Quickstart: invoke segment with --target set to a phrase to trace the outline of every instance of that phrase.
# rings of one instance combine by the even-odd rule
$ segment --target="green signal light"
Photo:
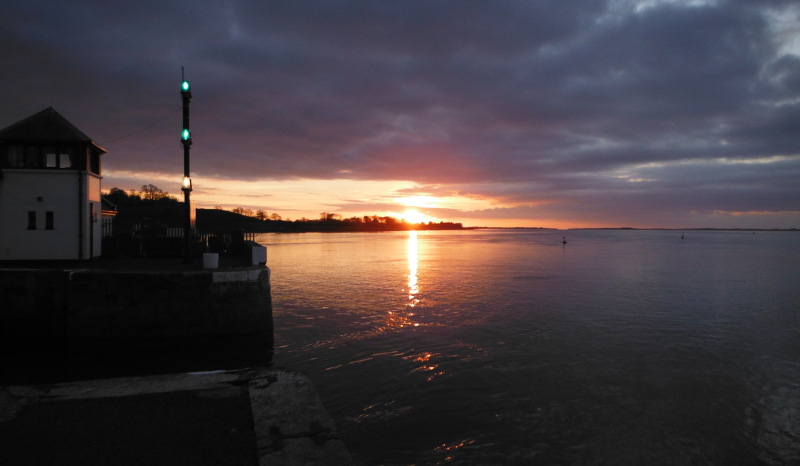
[[[183,129],[181,137],[182,137],[182,140],[187,141],[191,138],[190,130],[188,129]]]
[[[184,92],[188,92],[190,89],[190,83],[187,81],[183,81],[181,87],[182,91]]]

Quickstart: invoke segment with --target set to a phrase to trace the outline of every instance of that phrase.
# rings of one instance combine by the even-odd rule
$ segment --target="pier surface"
[[[351,465],[352,461],[330,418],[308,378],[300,373],[270,368],[252,368],[237,370],[120,378],[31,386],[0,386],[0,463],[6,466],[39,464],[86,465],[288,465]]]

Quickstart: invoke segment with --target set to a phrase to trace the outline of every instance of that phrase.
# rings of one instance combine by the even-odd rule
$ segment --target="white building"
[[[48,108],[0,131],[0,260],[63,260],[90,259],[101,254],[102,233],[101,226],[101,157],[106,151],[52,108]]]

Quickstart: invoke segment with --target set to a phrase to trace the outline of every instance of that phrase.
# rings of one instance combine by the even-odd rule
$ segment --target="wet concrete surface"
[[[287,370],[262,367],[232,371],[221,371],[107,379],[32,386],[8,386],[0,388],[0,465],[132,465],[136,464],[161,465],[289,465],[312,464],[339,466],[352,464],[349,454],[311,383],[305,375]]]

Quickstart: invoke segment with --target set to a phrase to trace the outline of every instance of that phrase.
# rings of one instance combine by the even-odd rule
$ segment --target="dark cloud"
[[[796,1],[647,2],[615,1],[391,1],[158,2],[34,1],[6,7],[0,21],[0,98],[0,126],[8,124],[51,105],[109,150],[106,166],[116,170],[180,171],[179,120],[178,68],[184,64],[193,86],[193,172],[230,179],[341,178],[414,181],[432,194],[446,191],[520,206],[479,212],[474,215],[526,218],[614,215],[621,208],[659,218],[659,212],[722,211],[800,211],[800,184],[791,181],[799,170],[800,139],[800,57],[784,53],[783,42],[798,30],[775,27],[798,20]],[[118,138],[137,131],[167,116],[148,130],[114,142]],[[773,163],[731,163],[761,158]]]

